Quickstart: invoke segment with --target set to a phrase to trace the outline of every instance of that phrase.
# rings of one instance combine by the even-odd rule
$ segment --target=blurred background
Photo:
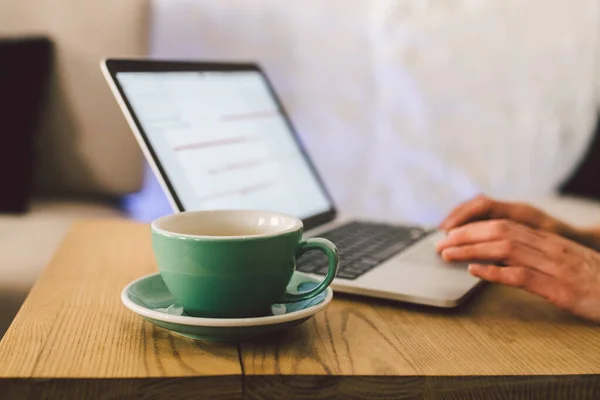
[[[99,63],[103,57],[143,57],[212,60],[259,61],[266,70],[342,213],[388,220],[435,224],[456,204],[481,192],[502,198],[528,200],[582,225],[600,217],[600,141],[596,132],[600,90],[600,0],[134,0],[0,0],[0,336],[73,221],[84,218],[123,217],[145,222],[171,212],[100,72]]]

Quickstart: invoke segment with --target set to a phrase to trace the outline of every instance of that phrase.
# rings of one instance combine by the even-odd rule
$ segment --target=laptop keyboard
[[[339,248],[340,266],[336,277],[351,280],[357,278],[411,245],[430,232],[418,227],[388,225],[379,223],[353,221],[317,235],[330,240]],[[325,255],[317,250],[312,250],[305,253],[297,262],[297,267],[299,271],[321,275],[326,275],[328,268],[328,261]]]

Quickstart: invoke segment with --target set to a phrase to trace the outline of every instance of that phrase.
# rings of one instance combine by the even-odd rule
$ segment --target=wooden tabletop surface
[[[284,335],[253,343],[223,344],[196,342],[178,337],[143,320],[122,306],[119,296],[122,288],[132,280],[157,271],[151,249],[148,225],[123,220],[83,221],[75,224],[35,286],[0,344],[0,398],[175,398],[263,399],[272,398],[405,398],[450,399],[473,398],[511,399],[520,394],[528,398],[595,399],[600,395],[600,331],[600,327],[568,315],[540,299],[518,290],[488,285],[461,309],[448,311],[338,295],[329,307],[314,318]]]

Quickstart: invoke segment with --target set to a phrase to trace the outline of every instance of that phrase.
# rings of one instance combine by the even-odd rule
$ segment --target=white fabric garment
[[[354,214],[435,224],[455,204],[481,191],[501,197],[536,197],[551,194],[579,162],[590,139],[596,113],[600,13],[599,0],[252,0],[153,0],[152,53],[156,57],[232,60],[257,60],[265,67],[333,196],[342,210]]]

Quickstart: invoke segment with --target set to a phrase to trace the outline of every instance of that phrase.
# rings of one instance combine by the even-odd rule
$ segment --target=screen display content
[[[331,204],[309,165],[276,103],[262,74],[257,71],[212,71],[208,72],[119,72],[116,76],[160,164],[185,210],[228,209],[260,209],[281,212],[305,218],[330,210]]]

